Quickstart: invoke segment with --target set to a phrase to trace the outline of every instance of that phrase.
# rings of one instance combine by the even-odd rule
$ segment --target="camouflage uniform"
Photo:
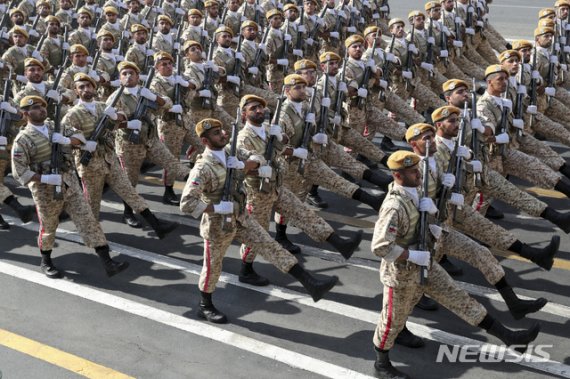
[[[277,65],[276,61],[283,57],[287,57],[287,52],[283,53],[284,47],[283,33],[278,29],[271,28],[267,39],[266,50],[269,62],[267,69],[267,80],[272,91],[276,93],[280,93],[283,86],[284,77],[287,73],[287,69],[284,70],[282,66]]]
[[[269,236],[263,227],[251,216],[246,213],[243,208],[244,202],[243,194],[234,188],[232,192],[234,200],[234,213],[231,217],[231,230],[222,230],[222,219],[228,216],[212,213],[205,213],[204,211],[208,204],[218,204],[221,200],[226,174],[226,167],[207,149],[204,154],[200,156],[191,172],[182,194],[180,206],[181,211],[197,218],[201,216],[200,234],[204,241],[204,260],[199,282],[199,290],[206,293],[213,293],[222,270],[222,261],[227,249],[234,239],[248,246],[254,247],[257,253],[284,272],[288,272],[298,261],[295,257],[285,250]],[[239,181],[233,180],[236,186],[242,185]]]

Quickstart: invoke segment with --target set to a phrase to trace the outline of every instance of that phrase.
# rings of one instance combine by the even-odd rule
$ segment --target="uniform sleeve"
[[[477,102],[477,111],[481,122],[483,126],[491,128],[495,134],[498,121],[495,117],[492,111],[489,109],[489,105],[485,102]]]
[[[208,204],[204,202],[200,199],[204,190],[211,179],[211,174],[209,174],[207,169],[203,165],[199,164],[191,170],[191,171],[182,193],[180,204],[180,208],[181,212],[189,214],[195,218],[199,218],[205,210]]]
[[[395,243],[397,237],[401,234],[405,234],[406,230],[403,230],[397,208],[389,205],[387,206],[383,206],[380,210],[378,219],[375,225],[371,247],[372,252],[376,255],[384,259],[388,262],[394,262],[403,253],[404,248]]]
[[[30,170],[30,158],[28,149],[24,141],[20,138],[16,138],[13,145],[11,153],[12,155],[11,159],[12,163],[12,172],[15,179],[22,185],[27,185],[32,179],[36,172]]]

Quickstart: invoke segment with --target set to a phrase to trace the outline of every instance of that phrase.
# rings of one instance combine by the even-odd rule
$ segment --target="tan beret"
[[[225,25],[223,25],[219,27],[215,30],[214,36],[215,36],[220,33],[229,33],[233,38],[234,34],[232,30],[232,29]]]
[[[296,71],[306,69],[317,69],[317,64],[312,61],[308,59],[303,59],[296,61],[294,64],[294,71]]]
[[[42,97],[36,96],[26,96],[20,100],[19,104],[20,108],[26,108],[33,105],[37,104],[41,104],[45,107],[47,107],[47,103]]]
[[[554,6],[558,8],[559,7],[566,6],[570,7],[570,0],[559,0],[555,2]]]
[[[196,41],[192,40],[188,40],[184,43],[183,47],[183,51],[185,51],[191,47],[194,46],[198,46],[202,51],[202,47],[200,43]]]
[[[266,13],[266,17],[268,20],[273,17],[276,16],[281,16],[283,19],[283,13],[278,9],[276,8],[271,10],[267,12]]]
[[[485,71],[485,78],[489,77],[488,76],[493,74],[502,72],[509,76],[509,74],[508,72],[503,66],[499,65],[491,65],[487,67]]]
[[[259,30],[259,27],[257,23],[253,21],[249,20],[243,21],[240,27],[240,30],[248,27],[252,27],[256,29],[257,30]]]
[[[215,0],[208,0],[204,3],[204,7],[207,8],[213,6],[219,6],[219,2]]]
[[[387,165],[389,169],[395,171],[403,169],[410,168],[418,164],[421,160],[419,156],[412,152],[405,150],[399,150],[390,155],[387,161]]]
[[[246,95],[241,98],[239,106],[242,109],[248,104],[252,102],[258,102],[265,108],[267,104],[266,100],[264,98],[254,95],[249,94],[251,95]]]
[[[542,8],[538,13],[538,15],[539,19],[550,16],[555,16],[556,14],[555,10],[552,8]]]
[[[41,0],[36,3],[36,8],[43,7],[41,6],[46,6],[50,8],[51,8],[51,5],[49,1],[43,0]]]
[[[349,48],[352,45],[356,43],[364,43],[364,39],[361,35],[355,34],[353,34],[345,40],[345,48]]]
[[[148,33],[148,30],[144,25],[140,24],[133,24],[132,26],[131,24],[130,31],[131,33],[135,33],[138,32],[143,31]]]
[[[87,49],[84,45],[80,44],[75,44],[71,46],[70,45],[69,53],[70,55],[77,54],[82,54],[89,55],[89,53]]]
[[[56,23],[61,24],[61,20],[57,17],[52,15],[48,15],[45,20],[46,24],[49,23],[55,22]]]
[[[435,132],[435,127],[429,124],[425,123],[418,123],[409,127],[406,132],[405,137],[407,142],[409,142],[417,137],[423,133],[430,130],[434,132]]]
[[[377,33],[378,30],[379,32],[379,27],[374,25],[372,26],[368,26],[364,31],[363,36],[365,37],[372,33]],[[380,32],[379,34],[381,34],[381,29]]]
[[[554,29],[555,27],[555,21],[552,19],[549,18],[539,19],[537,26],[538,28],[543,27],[549,27]]]
[[[289,10],[293,10],[298,11],[298,9],[296,5],[292,3],[287,3],[283,8],[283,12],[285,12]]]
[[[394,25],[396,24],[400,24],[405,25],[405,21],[399,18],[391,18],[388,24],[389,29],[390,28]]]
[[[207,118],[198,122],[195,127],[196,134],[200,137],[202,137],[205,132],[211,129],[216,128],[222,128],[222,124],[219,120],[212,118]]]
[[[34,58],[26,58],[24,61],[24,67],[38,66],[42,68],[43,69],[45,69],[45,67],[43,63],[38,60]]]
[[[105,37],[109,37],[112,38],[113,42],[115,41],[115,37],[110,31],[101,29],[103,30],[101,30],[98,32],[96,37],[98,41],[100,39],[101,39]]]
[[[73,78],[74,83],[75,82],[86,81],[90,82],[93,86],[95,88],[97,88],[97,84],[95,80],[88,75],[84,73],[76,73]]]
[[[136,64],[132,62],[128,61],[123,61],[119,63],[117,67],[119,72],[125,69],[132,69],[138,73],[136,74],[140,73],[140,70]]]
[[[173,59],[172,55],[167,52],[163,51],[159,51],[155,53],[153,57],[156,63],[157,62],[161,60],[169,60],[172,62],[174,62],[174,57]]]
[[[461,113],[461,109],[451,105],[449,105],[438,108],[432,112],[431,116],[434,123],[445,119],[449,117],[450,115],[455,114],[459,115]]]
[[[325,63],[328,61],[333,61],[335,60],[340,61],[342,58],[337,54],[333,52],[323,52],[319,57],[319,62],[321,63]]]
[[[408,13],[408,19],[413,19],[413,18],[421,16],[422,17],[425,19],[425,14],[422,12],[418,10],[414,10]]]
[[[519,60],[520,62],[521,58],[521,55],[519,51],[512,49],[514,50],[506,50],[499,54],[498,58],[501,63],[504,61],[513,57],[517,57]]]
[[[425,4],[424,9],[425,11],[429,11],[434,8],[438,8],[437,7],[441,8],[441,4],[435,1],[430,1]]]
[[[301,76],[297,74],[290,74],[284,78],[284,85],[291,86],[299,84],[303,84],[307,85],[308,84],[306,80]]]
[[[25,12],[20,9],[16,8],[12,8],[9,12],[9,15],[10,17],[16,13],[20,13],[23,17],[27,17],[26,16]]]
[[[554,34],[554,29],[550,27],[539,27],[534,30],[534,37],[537,37],[546,34],[551,33],[549,34]]]
[[[15,26],[8,32],[11,34],[19,34],[27,38],[29,38],[29,35],[27,31],[23,28],[19,26]]]
[[[157,22],[163,21],[168,22],[171,26],[175,24],[173,23],[172,19],[169,16],[165,15],[159,15],[157,18]]]
[[[514,50],[518,50],[528,48],[532,48],[533,46],[533,45],[530,41],[526,40],[516,40],[512,42],[512,47]]]
[[[190,9],[188,13],[189,17],[191,15],[202,17],[203,17],[203,13],[199,10],[195,8],[191,9]]]
[[[107,6],[103,8],[103,13],[106,14],[110,13],[118,15],[119,13],[117,9],[113,6]]]
[[[88,9],[83,7],[79,9],[77,13],[78,15],[81,14],[87,14],[92,20],[93,18],[93,13]]]
[[[451,79],[442,84],[442,88],[443,92],[453,91],[454,90],[461,87],[469,88],[468,84],[464,81],[459,79]]]

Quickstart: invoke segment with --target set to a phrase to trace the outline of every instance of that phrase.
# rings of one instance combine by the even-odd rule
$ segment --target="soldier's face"
[[[301,102],[305,100],[306,98],[306,85],[304,84],[298,84],[293,86],[289,86],[285,91],[289,99],[296,102]]]
[[[453,10],[454,6],[454,0],[445,0],[442,4],[443,8],[447,11],[449,12]]]
[[[84,101],[92,101],[95,96],[95,89],[93,85],[88,81],[81,81],[79,82],[75,82],[75,92],[80,99]]]
[[[507,75],[503,72],[489,76],[488,81],[487,79],[488,86],[490,90],[496,93],[502,93],[506,91],[508,79],[507,80]]]
[[[58,34],[60,30],[60,26],[59,23],[55,22],[51,22],[49,23],[48,24],[48,32],[51,34]]]
[[[41,83],[43,79],[44,71],[41,67],[37,66],[31,66],[25,68],[25,75],[28,80],[29,81],[33,83]]]
[[[316,6],[316,4],[311,1],[305,1],[303,5],[304,5],[304,9],[307,14],[311,15],[315,12]]]
[[[552,44],[553,36],[551,33],[547,33],[537,37],[536,40],[539,46],[545,48],[549,48]]]
[[[198,62],[202,61],[203,57],[202,56],[202,51],[200,47],[196,46],[190,46],[192,47],[188,48],[186,54],[189,59],[193,62]]]
[[[80,67],[84,67],[87,63],[87,55],[85,54],[79,53],[75,53],[77,54],[73,54],[71,58],[73,64]]]
[[[313,86],[316,82],[316,70],[314,69],[305,69],[300,71],[299,70],[299,74],[307,81],[309,86]]]
[[[561,19],[566,19],[568,15],[569,11],[569,7],[565,6],[563,6],[559,8],[558,13],[558,17]]]
[[[366,37],[367,46],[372,47],[374,43],[374,40],[376,36],[376,35],[375,31],[374,33],[369,33]],[[378,38],[376,38],[377,42],[377,46],[379,47],[381,42],[382,42],[382,34],[380,31],[378,34]]]
[[[354,59],[358,60],[361,58],[364,51],[364,48],[363,44],[359,43],[355,43],[351,45],[350,44],[348,51],[349,56]]]
[[[61,0],[60,3],[60,7],[65,10],[71,9],[72,5],[71,1],[67,0]]]
[[[426,152],[427,141],[430,143],[429,150],[429,156],[432,156],[437,150],[436,143],[435,145],[434,135],[433,131],[429,130],[420,135],[420,137],[410,142],[410,144],[416,154],[424,156]]]
[[[529,63],[531,59],[532,51],[530,48],[524,48],[519,50],[519,53],[521,53],[523,60],[524,63]]]
[[[432,19],[437,21],[438,20],[441,18],[442,12],[442,8],[440,7],[436,7],[431,10],[429,14]]]
[[[147,39],[147,32],[142,30],[134,33],[134,38],[136,43],[141,44],[142,44],[146,43]]]
[[[14,13],[10,18],[13,24],[16,25],[23,25],[24,21],[24,18],[22,14],[18,13]]]
[[[231,11],[237,11],[239,7],[239,1],[237,0],[230,0],[228,3],[228,9]]]
[[[13,41],[16,46],[22,47],[26,44],[28,39],[24,36],[18,33],[14,33],[12,36]]]
[[[339,61],[335,60],[332,60],[327,63],[321,64],[321,70],[326,73],[328,69],[328,74],[334,76],[338,73],[339,69]]]
[[[134,69],[130,68],[124,68],[120,73],[120,78],[121,84],[125,86],[130,88],[134,87],[138,84],[139,80],[139,75]]]
[[[100,45],[101,49],[105,51],[110,51],[112,48],[114,44],[114,40],[110,37],[103,37],[101,40]]]
[[[219,7],[217,6],[212,6],[208,8],[207,7],[208,14],[210,17],[215,18],[218,16],[219,12]]]
[[[91,17],[90,19],[89,15],[83,13],[78,16],[78,23],[81,27],[85,28],[90,26],[91,22]]]
[[[329,8],[334,8],[335,4],[335,0],[326,0],[322,3],[325,3],[323,4]]]
[[[132,1],[128,3],[128,7],[131,12],[136,14],[137,13],[140,11],[140,3],[137,1]]]
[[[281,27],[283,23],[283,18],[280,16],[279,15],[272,17],[270,20],[271,27],[275,28],[279,28]]]
[[[205,135],[201,139],[203,144],[204,144],[213,150],[221,150],[227,145],[228,141],[228,137],[224,130],[220,128],[214,128],[207,131]]]
[[[231,46],[231,44],[232,38],[230,34],[226,32],[223,32],[218,34],[216,40],[219,46],[226,48]]]
[[[49,7],[43,5],[39,7],[38,12],[41,15],[39,16],[46,17],[48,14],[49,16],[50,11]]]
[[[425,18],[421,16],[418,16],[413,18],[413,24],[417,30],[423,30],[425,26]]]
[[[507,69],[511,75],[514,75],[518,73],[520,65],[520,60],[516,57],[512,57],[502,62],[503,67]]]
[[[114,24],[117,20],[117,15],[114,13],[110,12],[105,14],[106,19],[109,23]]]
[[[459,108],[463,108],[465,102],[470,100],[469,99],[469,94],[470,96],[469,90],[465,87],[461,86],[461,87],[453,91],[450,96],[446,97],[449,104],[455,106]]]
[[[245,110],[245,114],[246,120],[255,126],[259,126],[263,124],[265,116],[265,109],[261,103],[257,102],[252,102],[247,105]]]
[[[173,71],[173,62],[168,59],[164,60],[159,60],[155,65],[158,72],[163,76],[171,76]]]
[[[189,18],[189,23],[193,26],[198,26],[200,25],[202,21],[202,17],[198,15],[190,15]]]
[[[285,14],[287,18],[290,22],[294,22],[298,17],[299,14],[298,13],[297,9],[289,9]]]
[[[164,34],[168,34],[170,32],[171,26],[169,22],[164,20],[160,20],[158,24],[159,31]]]
[[[457,137],[459,129],[459,124],[460,120],[458,115],[454,114],[444,120],[436,123],[436,127],[440,129],[443,133],[443,137],[449,139]]]
[[[249,40],[251,41],[256,39],[257,35],[257,29],[253,27],[249,26],[242,29],[242,33],[245,39]]]
[[[46,120],[47,116],[47,108],[40,104],[36,104],[29,107],[23,111],[24,116],[32,123],[36,125],[41,125]]]
[[[397,39],[398,38],[402,38],[404,36],[405,32],[404,25],[400,23],[398,23],[393,25],[392,24],[391,30],[390,28],[391,33],[395,35]]]

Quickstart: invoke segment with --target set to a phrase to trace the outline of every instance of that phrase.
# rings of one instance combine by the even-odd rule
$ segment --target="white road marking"
[[[301,293],[272,285],[261,287],[250,286],[239,282],[238,276],[222,272],[219,281],[255,291],[271,296],[279,298],[338,315],[370,323],[376,325],[379,313],[324,299],[315,304],[309,296]],[[478,345],[477,351],[493,351],[503,353],[503,359],[514,360],[521,355],[503,347],[457,335],[416,323],[407,320],[407,326],[418,336],[449,345]],[[115,243],[109,242],[112,249],[128,256],[195,275],[199,275],[201,271],[201,266],[143,250]],[[525,354],[524,358],[515,360],[516,364],[563,377],[570,378],[570,366],[551,360],[545,360],[540,357]],[[77,233],[62,229],[58,229],[58,238],[74,242],[81,243],[81,238]],[[28,223],[22,227],[32,230],[37,230],[37,223]],[[22,225],[18,221],[11,219],[17,224]]]
[[[0,272],[13,277],[47,287],[100,304],[104,305],[172,327],[244,350],[288,365],[293,367],[327,377],[342,379],[346,378],[361,379],[367,379],[371,377],[343,367],[339,366],[298,353],[214,326],[208,323],[189,319],[179,315],[168,312],[92,288],[65,280],[53,280],[40,273],[2,262],[0,262]]]

